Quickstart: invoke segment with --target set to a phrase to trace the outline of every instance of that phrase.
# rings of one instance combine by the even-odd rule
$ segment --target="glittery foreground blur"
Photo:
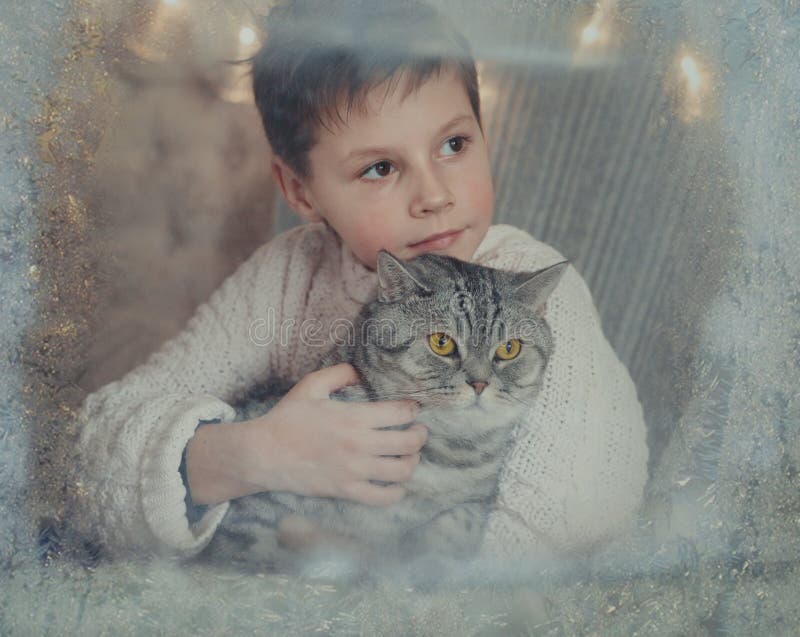
[[[614,307],[589,263],[584,271],[615,347],[631,368],[646,405],[657,405],[660,382],[665,396],[680,395],[667,431],[657,431],[657,459],[638,529],[594,555],[542,570],[526,565],[425,594],[385,579],[368,589],[332,581],[210,571],[199,566],[165,563],[100,565],[91,570],[58,560],[43,568],[35,564],[37,519],[59,515],[59,469],[75,430],[71,421],[87,390],[86,377],[104,378],[87,367],[92,339],[109,298],[106,286],[114,274],[114,227],[85,177],[96,167],[108,128],[128,94],[118,71],[165,58],[163,35],[183,27],[166,25],[161,3],[88,0],[66,3],[43,0],[0,9],[3,54],[0,129],[7,159],[0,171],[2,292],[4,304],[4,406],[0,414],[0,574],[0,634],[216,634],[220,633],[414,635],[530,634],[563,635],[741,634],[792,635],[800,624],[800,451],[798,391],[800,384],[800,192],[800,9],[793,3],[671,1],[598,3],[566,2],[436,2],[470,15],[474,24],[499,22],[519,36],[527,25],[573,23],[576,37],[565,51],[551,40],[488,40],[475,46],[496,67],[528,67],[535,87],[537,70],[567,73],[571,60],[602,67],[603,55],[575,49],[616,33],[619,56],[648,56],[664,94],[640,131],[642,147],[670,123],[685,152],[685,162],[663,164],[663,172],[624,175],[618,188],[687,171],[686,198],[705,202],[667,238],[652,280],[673,306],[655,319]],[[647,320],[667,335],[670,345],[660,363],[649,364],[619,333]],[[249,15],[242,4],[194,2],[194,30]],[[502,129],[503,117],[527,96],[490,93],[497,73],[482,84],[490,129]],[[561,248],[578,245],[585,228],[538,221],[539,237]],[[533,134],[498,139],[493,152],[512,156]],[[27,47],[52,55],[50,71]],[[587,242],[622,230],[608,227],[593,231]],[[496,180],[502,186],[506,167],[495,157]],[[639,261],[625,269],[635,283]],[[577,101],[585,94],[575,90],[563,99]],[[554,164],[564,157],[555,151],[546,159]],[[246,5],[263,14],[264,1]]]

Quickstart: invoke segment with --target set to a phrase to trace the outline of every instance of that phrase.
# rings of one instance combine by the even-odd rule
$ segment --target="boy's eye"
[[[469,140],[466,136],[458,135],[448,139],[441,148],[450,150],[454,152],[451,154],[457,154],[462,151],[464,146]],[[444,154],[449,154],[445,152]]]
[[[391,172],[392,167],[390,162],[384,160],[374,164],[362,173],[361,177],[370,180],[377,180],[374,178],[367,177],[373,170],[379,179],[388,176]]]
[[[390,162],[385,159],[374,164],[361,173],[360,177],[369,181],[376,181],[388,176],[395,170]],[[463,135],[457,135],[446,140],[442,146],[444,156],[450,156],[458,154],[462,152],[466,144],[470,143],[470,138]]]

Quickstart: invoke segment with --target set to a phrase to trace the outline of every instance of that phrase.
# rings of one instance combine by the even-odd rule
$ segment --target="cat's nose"
[[[488,382],[480,381],[467,381],[473,387],[476,394],[480,395],[485,387],[488,385]]]

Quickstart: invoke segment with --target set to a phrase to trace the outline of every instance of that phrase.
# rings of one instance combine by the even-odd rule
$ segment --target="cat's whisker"
[[[533,403],[527,401],[523,399],[508,392],[504,392],[504,396],[505,396],[513,400],[515,400],[529,408],[531,408]]]
[[[380,400],[389,400],[402,399],[412,397],[428,397],[434,394],[441,393],[438,391],[446,388],[429,388],[431,389],[419,390],[395,390],[392,392],[388,392],[380,395]]]
[[[379,396],[379,400],[399,400],[418,397],[423,397],[429,394],[414,392],[394,392],[392,393],[386,393]]]

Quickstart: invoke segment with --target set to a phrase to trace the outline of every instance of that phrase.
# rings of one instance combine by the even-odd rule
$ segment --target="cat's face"
[[[553,350],[551,332],[542,315],[545,303],[567,266],[566,261],[535,273],[511,273],[461,261],[451,257],[427,254],[404,263],[383,250],[378,257],[379,294],[377,300],[365,308],[359,328],[356,364],[380,399],[412,398],[424,409],[447,410],[456,412],[475,411],[496,414],[500,412],[517,413],[532,402],[539,390],[546,365]]]

